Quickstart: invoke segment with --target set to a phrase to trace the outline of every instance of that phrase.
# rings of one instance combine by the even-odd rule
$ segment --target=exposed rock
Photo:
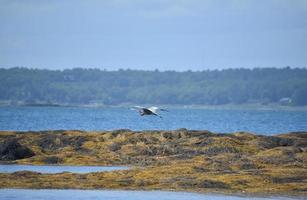
[[[63,141],[62,143],[61,139],[63,139],[63,137],[60,139],[59,138],[57,135],[56,135],[51,134],[47,135],[43,137],[42,137],[40,141],[38,141],[40,147],[46,150],[55,150],[63,147]]]
[[[21,145],[16,138],[7,138],[0,146],[0,160],[5,160],[9,161],[11,160],[15,160],[32,157],[33,156],[35,155],[34,152],[30,149]]]
[[[206,130],[201,131],[193,130],[189,130],[188,132],[187,130],[187,135],[185,136],[192,137],[202,137],[200,138],[208,137],[213,135],[215,134],[211,132]]]
[[[178,183],[181,187],[188,188],[198,188],[215,189],[229,189],[230,187],[229,185],[220,181],[209,180],[199,181],[186,177],[184,178],[179,178],[178,180],[174,179],[173,181],[179,182]]]
[[[294,144],[294,140],[290,138],[284,138],[273,136],[266,136],[264,137],[260,137],[257,141],[258,146],[264,148],[269,149],[281,146],[290,146]]]
[[[277,184],[284,183],[294,183],[298,182],[307,181],[307,176],[292,176],[290,177],[272,177],[272,182],[275,183],[279,183]]]
[[[204,180],[206,181],[203,181],[196,185],[201,188],[212,188],[223,189],[227,189],[231,187],[227,184],[220,181],[208,180]]]
[[[286,163],[292,164],[296,164],[304,161],[301,160],[296,158],[296,154],[301,152],[303,151],[299,148],[293,147],[287,147],[281,148],[283,147],[278,147],[276,148],[267,150],[261,153],[261,155],[256,156],[258,162],[275,165],[288,164]]]
[[[0,144],[1,155],[9,149],[17,149],[21,147],[33,149],[37,155],[29,159],[17,160],[12,162],[26,164],[47,164],[80,165],[128,165],[135,166],[123,171],[89,173],[81,176],[73,173],[51,174],[40,174],[25,172],[7,174],[0,172],[0,188],[14,187],[47,188],[120,189],[160,189],[164,190],[209,191],[233,192],[260,193],[278,193],[288,194],[292,192],[296,194],[307,194],[306,178],[307,168],[306,139],[307,133],[293,133],[274,136],[263,136],[242,132],[231,134],[219,134],[203,131],[181,129],[172,131],[136,131],[124,130],[97,132],[53,131],[18,133],[0,133],[0,140],[4,145]],[[18,138],[9,143],[9,138]],[[7,148],[11,145],[15,148]],[[4,153],[5,157],[10,153]]]
[[[240,165],[240,169],[243,170],[257,169],[257,166],[253,163],[249,162],[247,163],[243,163]]]
[[[56,156],[50,156],[43,159],[43,161],[44,163],[49,164],[58,164],[62,162],[63,160],[60,158]]]
[[[204,154],[208,156],[212,156],[223,153],[237,153],[240,151],[233,147],[222,147],[212,146],[214,147],[209,147],[209,148],[203,151],[203,155]]]
[[[162,137],[164,137],[166,139],[170,140],[174,139],[178,139],[181,138],[180,132],[162,132],[161,135],[162,133]]]
[[[205,138],[203,139],[202,139],[194,143],[196,146],[201,147],[203,147],[211,144],[215,141],[211,138]]]
[[[115,143],[115,142],[111,144],[108,146],[108,149],[111,151],[117,151],[121,149],[121,144],[119,143]]]
[[[56,150],[60,150],[60,149],[70,145],[77,150],[77,149],[81,148],[82,144],[88,140],[85,137],[81,136],[72,137],[70,136],[58,134],[49,134],[41,137],[41,138],[38,142],[38,144],[41,148],[45,150],[49,150],[53,151]]]
[[[16,177],[26,177],[24,178],[29,177],[30,177],[42,174],[38,172],[29,171],[23,170],[25,171],[18,171],[11,174],[18,176]]]

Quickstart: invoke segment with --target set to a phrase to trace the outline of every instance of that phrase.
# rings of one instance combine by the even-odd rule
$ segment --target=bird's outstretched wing
[[[134,110],[147,109],[144,107],[138,106],[134,106],[129,109]]]
[[[155,106],[154,106],[147,108],[147,109],[157,114],[159,110],[160,111],[163,111],[170,112],[166,109],[159,108]]]

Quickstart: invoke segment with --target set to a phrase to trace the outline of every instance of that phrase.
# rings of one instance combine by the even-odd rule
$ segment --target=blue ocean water
[[[0,107],[0,130],[10,130],[27,131],[68,129],[81,130],[111,130],[120,129],[143,130],[171,130],[183,128],[198,130],[208,130],[214,132],[221,132],[226,133],[240,131],[247,131],[260,134],[269,135],[294,131],[307,131],[307,111],[266,110],[225,110],[178,108],[170,108],[168,112],[161,112],[162,118],[155,116],[140,116],[137,111],[126,108],[93,108],[71,107]]]
[[[24,189],[0,189],[0,200],[36,200],[40,199],[45,200],[71,199],[80,200],[99,200],[97,199],[114,200],[175,200],[173,199],[180,200],[244,200],[248,199],[255,200],[271,200],[275,199],[286,200],[291,200],[292,198],[273,196],[275,197],[255,197],[247,196],[249,197],[230,196],[215,194],[205,194],[182,192],[177,192],[155,191],[127,191],[105,190],[68,190],[70,189],[62,190],[52,190],[44,189],[40,190]]]

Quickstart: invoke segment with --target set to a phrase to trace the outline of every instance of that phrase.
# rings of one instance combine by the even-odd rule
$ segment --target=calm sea
[[[98,200],[102,199],[109,200],[170,200],[277,200],[275,199],[284,200],[291,200],[295,198],[274,196],[272,197],[250,197],[228,196],[216,194],[203,194],[183,192],[177,192],[155,191],[134,191],[100,190],[71,190],[67,189],[63,190],[50,190],[44,189],[40,190],[22,189],[0,189],[0,199],[3,200],[53,200],[63,199],[86,200]],[[295,199],[305,199],[303,197]]]
[[[69,107],[0,107],[0,130],[20,130],[18,131],[41,130],[71,129],[80,130],[109,130],[120,129],[143,130],[171,130],[183,128],[198,130],[209,130],[215,132],[221,132],[225,133],[239,131],[247,131],[262,134],[269,135],[294,131],[307,131],[307,111],[264,110],[234,110],[192,109],[186,108],[174,109],[169,109],[169,112],[161,112],[162,118],[154,116],[146,116],[140,117],[137,111],[126,108],[91,108]]]

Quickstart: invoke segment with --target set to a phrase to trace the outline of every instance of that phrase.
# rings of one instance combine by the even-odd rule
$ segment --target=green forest
[[[192,71],[187,71],[181,72],[152,70],[154,71],[132,70],[128,69],[124,70],[111,71],[96,69],[86,69],[80,68],[61,70],[51,70],[33,69],[16,67],[7,69],[0,68],[0,101],[12,103],[21,102],[28,104],[42,103],[55,104],[91,104],[110,105],[133,104],[166,104],[189,105],[212,105],[256,103],[263,104],[277,103],[295,106],[300,106],[307,105],[307,68],[273,68],[235,69]]]

